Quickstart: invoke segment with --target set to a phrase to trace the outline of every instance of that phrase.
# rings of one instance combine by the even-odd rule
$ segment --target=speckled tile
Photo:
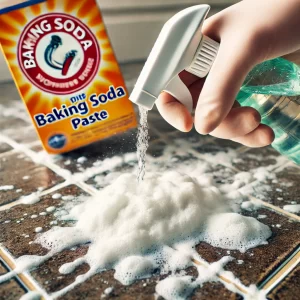
[[[29,148],[32,150],[38,153],[44,151],[44,149],[41,142],[40,141],[38,142]]]
[[[0,285],[0,299],[13,300],[18,299],[26,293],[26,292],[20,284],[14,279],[12,279],[8,281],[1,284]],[[0,275],[7,273],[7,269],[0,263]]]
[[[245,150],[247,151],[240,153],[239,152],[237,156],[233,161],[233,165],[237,168],[242,171],[247,171],[261,167],[265,167],[275,165],[277,162],[276,158],[279,156],[279,153],[270,146],[262,148],[249,148]]]
[[[129,93],[133,90],[134,86],[136,83],[136,81],[144,65],[144,62],[133,62],[131,63],[125,64],[121,64],[120,67]]]
[[[222,283],[212,282],[207,282],[209,283],[204,283],[202,287],[196,290],[191,298],[191,300],[198,300],[202,299],[209,300],[239,300],[243,299],[243,297],[230,291],[226,289]]]
[[[299,300],[300,290],[300,264],[298,264],[298,265],[281,283],[277,286],[271,292],[268,296],[268,299],[275,300]]]
[[[39,138],[35,129],[33,126],[34,125],[27,125],[27,127],[23,128],[22,127],[18,128],[10,128],[3,131],[2,132],[3,135],[7,136],[13,140],[18,143],[25,144],[29,144],[35,142],[39,140]]]
[[[162,140],[158,140],[157,142],[149,144],[149,148],[147,150],[147,155],[154,157],[159,157],[163,155],[166,147],[166,143]]]
[[[12,101],[15,101],[20,98],[19,94],[15,85],[13,81],[9,81],[7,82],[1,82],[1,99],[0,97],[1,104],[8,106],[9,106]],[[22,100],[17,100],[20,101]]]
[[[120,166],[117,167],[112,169],[112,170],[101,172],[98,174],[86,180],[86,183],[92,186],[97,189],[101,189],[105,187],[111,183],[111,181],[115,179],[124,173],[130,173],[135,172],[135,171],[134,167],[135,163],[134,161],[134,164],[129,163],[125,163]]]
[[[35,164],[27,157],[21,153],[17,153],[0,158],[0,186],[8,186],[12,185],[14,188],[10,190],[5,190],[1,191],[0,196],[0,205],[2,205],[13,201],[23,195],[26,195],[36,191],[39,187],[48,188],[53,186],[58,183],[63,182],[64,180],[45,166]]]
[[[6,247],[13,256],[18,257],[22,255],[30,253],[33,254],[40,254],[45,253],[41,246],[33,243],[29,245],[29,241],[33,241],[36,235],[35,228],[42,227],[44,231],[50,230],[49,229],[56,224],[50,224],[50,222],[57,219],[53,216],[60,211],[64,210],[65,205],[73,206],[77,196],[85,193],[77,187],[73,185],[71,185],[50,194],[41,197],[40,202],[32,205],[18,205],[6,210],[0,212],[0,228],[1,232],[0,241],[4,247]],[[53,199],[52,196],[59,193],[63,196],[71,195],[74,196],[74,200]],[[51,212],[47,212],[47,208],[53,206],[55,207],[55,211]],[[58,221],[59,226],[63,226],[64,222],[62,221]]]
[[[18,93],[14,93],[15,87],[13,82],[9,83],[1,83],[0,111],[0,132],[6,129],[17,128],[23,128],[29,125],[32,125],[32,122],[23,102],[22,101],[19,96]],[[9,99],[10,94],[12,98]]]
[[[231,162],[235,157],[236,159],[237,153],[233,151],[237,149],[241,146],[238,144],[228,140],[217,139],[208,135],[209,136],[201,136],[201,139],[199,139],[198,143],[195,143],[192,145],[193,149],[203,155],[208,155],[212,156],[216,155],[220,153],[227,153],[231,150],[231,156],[232,156],[230,160],[228,158],[228,162]]]
[[[3,153],[7,152],[13,149],[11,146],[3,142],[0,142],[0,154]]]
[[[29,124],[23,119],[17,117],[5,116],[1,116],[0,121],[0,133],[4,135],[8,135],[8,137],[10,133],[14,133],[15,130],[19,129],[23,129],[24,127],[28,127]]]
[[[235,172],[230,166],[243,171],[253,170],[261,166],[274,166],[277,161],[278,153],[270,147],[259,149],[247,149],[236,143],[226,140],[216,139],[210,136],[201,136],[194,129],[188,133],[179,132],[165,121],[155,107],[148,115],[150,138],[150,144],[148,155],[154,158],[150,161],[158,167],[172,169],[178,165],[193,161],[203,162],[199,158],[205,158],[210,167],[206,171],[215,181],[217,185],[231,183]],[[254,283],[258,284],[287,257],[299,243],[300,233],[299,223],[290,220],[286,217],[265,209],[261,209],[255,212],[244,212],[244,214],[263,218],[259,220],[270,226],[273,233],[268,245],[263,245],[243,254],[237,251],[229,251],[214,247],[202,242],[197,248],[200,254],[209,262],[213,262],[225,255],[231,255],[237,259],[227,264],[226,269],[231,271],[247,285]],[[20,205],[4,211],[0,211],[0,242],[16,257],[26,254],[45,254],[46,250],[39,245],[30,242],[36,237],[35,228],[41,226],[45,230],[50,229],[54,218],[53,213],[42,213],[50,206],[55,206],[58,211],[64,209],[62,204],[69,202],[52,198],[53,193],[42,197],[41,202],[28,206]],[[8,203],[24,195],[32,193],[40,187],[49,188],[64,180],[45,167],[34,164],[29,158],[19,153],[4,154],[11,149],[8,145],[0,143],[0,153],[4,153],[0,159],[0,185],[14,185],[14,190],[0,191],[0,205]],[[61,167],[75,173],[84,171],[101,163],[105,158],[136,152],[136,131],[132,131],[81,148],[64,155],[56,156],[52,161]],[[148,280],[141,280],[130,286],[123,286],[113,278],[114,271],[109,271],[94,276],[65,295],[61,299],[101,299],[106,287],[114,287],[113,292],[104,298],[127,300],[140,299],[155,299],[155,284],[163,277],[155,276]],[[29,117],[13,83],[1,84],[0,108],[9,108],[0,110],[0,132],[18,142],[27,144],[39,140]],[[61,275],[58,270],[61,265],[85,254],[88,247],[80,246],[61,252],[30,273],[46,291],[50,293],[58,290],[73,282],[77,275],[85,273],[89,268],[86,264],[77,268],[73,274]],[[264,194],[265,200],[280,206],[299,201],[297,187],[300,177],[297,169],[289,167],[277,173],[277,179],[270,181],[271,189]],[[192,299],[232,299],[241,300],[240,296],[229,291],[219,282],[206,283],[193,294]],[[300,293],[295,286],[299,286],[299,267],[270,294],[270,299],[291,299]],[[24,292],[15,279],[0,285],[0,299],[18,299]],[[129,92],[131,91],[144,63],[133,63],[121,66]],[[90,178],[85,182],[100,189],[110,182],[111,169]],[[127,161],[115,167],[111,166],[113,172],[132,172],[136,166],[135,161]],[[56,192],[65,195],[78,195],[84,192],[73,184]],[[38,152],[43,149],[35,143],[31,149]],[[166,155],[162,156],[167,144],[170,146]],[[70,223],[59,221],[58,225],[63,226]],[[224,150],[226,154],[218,155]],[[0,273],[5,271],[0,267]],[[70,199],[70,206],[74,203]],[[37,214],[36,218],[30,217]]]
[[[259,221],[269,226],[272,231],[272,235],[267,245],[262,245],[253,249],[250,249],[244,253],[213,247],[206,243],[202,242],[197,247],[197,251],[203,258],[209,262],[213,262],[219,260],[222,256],[230,255],[236,259],[226,265],[225,269],[233,272],[245,285],[258,284],[271,272],[280,265],[281,261],[288,257],[292,252],[300,243],[300,223],[281,215],[267,209],[260,209],[253,212],[248,212],[244,211],[243,214],[249,216],[258,217]]]
[[[240,300],[244,298],[239,295],[232,292],[225,288],[225,286],[220,282],[206,282],[196,289],[194,291],[189,299],[192,300],[198,300],[202,299],[209,300],[222,300],[226,299],[231,300]],[[198,271],[195,267],[191,267],[184,271],[186,271],[186,275],[193,276],[195,279],[198,275]],[[158,297],[162,299],[164,298]]]
[[[56,162],[59,166],[72,172],[72,173],[81,172],[95,165],[95,163],[100,164],[104,159],[136,151],[136,130],[132,130],[125,133],[117,135],[107,139],[100,141],[61,155],[56,158]]]
[[[270,188],[269,188],[268,192],[263,193],[263,198],[264,200],[282,208],[286,205],[300,204],[299,181],[300,183],[300,168],[295,166],[290,165],[282,169],[276,173],[276,180],[270,180],[269,183]],[[260,196],[258,192],[257,197]],[[297,214],[300,215],[300,213]]]
[[[182,132],[177,130],[167,135],[168,139],[168,143],[176,145],[182,148],[187,147],[196,150],[198,153],[197,148],[200,149],[202,145],[207,144],[211,142],[214,142],[214,138],[208,135],[201,135],[194,129],[193,129],[189,132]],[[221,151],[221,147],[220,149],[217,151]]]
[[[113,287],[114,289],[110,295],[104,298],[111,299],[154,299],[154,296],[156,281],[161,277],[155,276],[147,280],[141,280],[130,286],[124,286],[114,279],[114,271],[110,270],[93,276],[83,283],[77,286],[65,295],[58,299],[68,299],[72,300],[77,299],[100,299],[104,292],[109,287]],[[73,272],[71,274],[65,275],[59,273],[59,267],[65,263],[72,261],[86,254],[87,248],[82,246],[72,250],[66,250],[57,255],[42,265],[36,270],[32,272],[32,276],[41,284],[48,293],[52,293],[62,289],[73,282],[78,275],[86,273],[90,268],[86,263],[80,266]]]
[[[148,112],[148,119],[147,117],[149,128],[154,127],[159,131],[162,133],[168,133],[178,131],[166,121],[164,119],[160,114],[155,106],[151,111]]]
[[[157,299],[155,292],[155,287],[158,281],[164,279],[166,276],[153,275],[150,279],[139,280],[130,286],[124,286],[114,278],[114,271],[110,270],[93,276],[85,282],[77,286],[60,299],[99,299],[103,298],[108,299],[120,299],[132,300],[136,299],[145,300],[152,300]],[[61,289],[72,283],[78,275],[85,273],[90,269],[87,264],[81,265],[72,273],[67,275],[63,275],[58,272],[59,267],[63,264],[74,260],[86,254],[87,248],[83,246],[72,250],[67,250],[57,255],[52,259],[40,266],[38,270],[32,272],[33,277],[45,288],[48,293],[52,293]],[[229,291],[220,283],[204,283],[203,287],[196,289],[191,299],[193,300],[200,299],[225,299],[240,300],[241,297]],[[105,295],[104,292],[109,287],[114,289],[109,295]],[[197,271],[189,272],[188,275],[197,276]],[[165,298],[159,297],[157,298],[161,300]]]
[[[50,194],[42,197],[40,202],[33,205],[20,205],[4,211],[0,211],[0,229],[2,233],[0,242],[16,257],[28,254],[43,255],[48,252],[39,245],[34,243],[29,243],[35,238],[36,234],[34,230],[37,227],[42,227],[45,231],[51,228],[50,222],[54,220],[52,212],[45,215],[40,215],[41,212],[46,212],[46,208],[50,206],[55,206],[59,210],[66,201],[51,198],[54,193]],[[113,271],[109,271],[94,276],[67,294],[61,299],[80,299],[84,298],[93,299],[99,299],[107,287],[113,286],[115,289],[112,294],[114,298],[121,299],[149,299],[148,295],[152,300],[156,281],[160,278],[155,275],[152,279],[140,281],[133,285],[127,287],[122,285],[113,278]],[[64,264],[84,255],[88,249],[85,245],[65,250],[53,257],[31,272],[31,274],[48,293],[52,293],[61,289],[74,281],[77,276],[88,271],[89,267],[85,264],[79,267],[73,273],[66,275],[59,274],[59,267]],[[78,195],[83,194],[81,190],[74,186],[69,186],[55,192],[64,195]],[[64,222],[58,221],[58,226],[64,226]],[[38,217],[32,219],[31,215],[38,215]],[[23,218],[25,218],[20,223],[16,223]],[[6,219],[11,221],[5,224]]]

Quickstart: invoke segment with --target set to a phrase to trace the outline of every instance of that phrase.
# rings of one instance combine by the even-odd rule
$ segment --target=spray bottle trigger
[[[189,112],[192,112],[193,108],[193,102],[191,94],[189,90],[185,84],[182,81],[178,75],[174,76],[164,89],[164,91],[168,93],[178,100],[180,102],[187,108]]]

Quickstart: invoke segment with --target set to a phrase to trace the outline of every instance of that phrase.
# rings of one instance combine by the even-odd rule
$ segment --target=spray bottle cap
[[[181,11],[171,18],[164,26],[152,50],[140,75],[133,91],[129,98],[133,102],[149,110],[152,108],[161,91],[166,91],[172,95],[181,102],[191,111],[193,107],[192,97],[188,89],[180,79],[178,75],[181,71],[185,70],[201,78],[207,75],[213,63],[218,51],[219,44],[202,34],[201,29],[204,21],[210,9],[210,5],[196,5]]]

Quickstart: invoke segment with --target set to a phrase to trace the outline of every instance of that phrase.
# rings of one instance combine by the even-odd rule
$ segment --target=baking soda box
[[[82,0],[14,1],[0,0],[0,39],[1,47],[21,96],[33,121],[44,147],[48,153],[56,154],[65,152],[108,137],[136,126],[136,119],[132,103],[128,99],[128,94],[117,62],[107,35],[100,11],[95,0]]]

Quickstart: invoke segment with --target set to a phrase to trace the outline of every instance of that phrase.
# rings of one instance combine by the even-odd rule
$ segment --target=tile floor
[[[25,254],[44,254],[46,250],[40,246],[31,242],[36,234],[34,230],[37,226],[47,230],[55,223],[56,215],[64,213],[66,202],[75,203],[78,196],[92,194],[107,185],[106,176],[112,170],[121,172],[133,170],[135,159],[132,154],[135,150],[135,130],[82,148],[64,155],[48,158],[44,153],[29,119],[12,83],[0,84],[1,97],[0,104],[0,186],[13,185],[14,189],[0,192],[0,275],[14,267],[14,259]],[[174,164],[194,160],[210,164],[210,172],[219,185],[230,183],[235,175],[243,171],[255,170],[261,166],[266,166],[276,174],[277,179],[268,181],[270,188],[267,192],[259,190],[259,182],[250,182],[252,196],[263,200],[263,205],[259,210],[242,213],[258,218],[265,216],[260,221],[270,226],[273,232],[268,244],[241,253],[237,251],[229,251],[237,259],[227,264],[226,270],[230,271],[247,287],[253,284],[266,291],[269,299],[297,300],[300,294],[300,217],[282,210],[285,204],[300,203],[300,189],[298,185],[300,178],[300,168],[282,158],[278,159],[278,155],[272,148],[256,149],[248,149],[237,144],[207,136],[203,137],[194,132],[183,134],[173,129],[153,110],[149,116],[151,141],[148,153],[154,158],[150,163],[161,164],[170,169]],[[88,265],[82,265],[69,275],[63,275],[58,272],[58,266],[83,255],[88,248],[83,246],[66,250],[51,259],[32,272],[21,274],[13,279],[0,285],[0,299],[18,299],[29,290],[39,290],[47,300],[49,294],[58,290],[71,283],[77,275],[86,272]],[[72,290],[62,299],[100,299],[106,287],[114,287],[113,292],[104,298],[121,299],[155,299],[155,284],[164,277],[155,274],[151,279],[141,280],[130,286],[123,286],[114,279],[112,270],[97,275]],[[191,299],[242,299],[245,292],[237,285],[237,293],[230,292],[221,282],[210,282],[196,290]],[[229,253],[226,249],[215,248],[203,242],[197,246],[198,253],[209,263],[216,261]],[[141,63],[121,66],[130,91],[140,70]],[[43,190],[40,202],[32,205],[21,205],[19,198],[39,190]],[[120,157],[120,162],[116,165],[108,167],[104,161],[116,155]],[[215,163],[214,157],[221,151],[226,151],[228,155],[222,162]],[[168,145],[171,158],[163,161],[161,156]],[[51,197],[59,192],[62,196],[74,196],[55,199]],[[188,147],[179,142],[183,138],[188,142]],[[50,212],[46,211],[50,206],[54,206],[56,211]],[[62,226],[69,224],[58,221],[57,225]],[[195,274],[195,267],[186,271]],[[88,160],[78,160],[84,156]]]

